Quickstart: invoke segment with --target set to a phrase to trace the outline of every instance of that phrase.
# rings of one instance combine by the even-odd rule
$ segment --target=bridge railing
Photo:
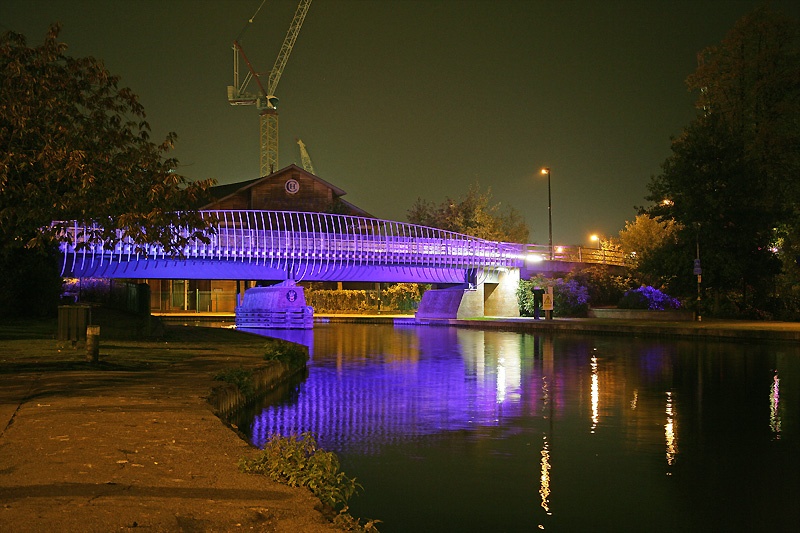
[[[409,266],[450,269],[521,267],[527,261],[538,258],[549,259],[550,247],[489,241],[444,230],[407,223],[346,215],[280,211],[219,210],[201,212],[201,216],[211,224],[206,236],[207,242],[194,238],[181,252],[185,258],[256,263],[290,272],[297,272],[311,268],[319,270],[335,264],[341,266]],[[176,259],[158,245],[138,245],[123,237],[111,246],[91,242],[94,226],[83,226],[74,221],[66,227],[61,251],[72,256],[73,266],[79,257],[82,262],[128,261],[140,259]],[[622,258],[608,252],[580,247],[559,246],[553,248],[553,259],[561,261],[622,264]],[[187,227],[179,231],[184,237],[192,234]]]
[[[424,264],[449,268],[488,266],[514,266],[523,259],[523,245],[488,241],[465,235],[407,223],[344,215],[296,212],[256,211],[209,211],[202,214],[215,222],[215,230],[208,245],[198,245],[197,253],[229,258],[276,260],[301,257],[307,260],[326,261],[350,261],[371,264]]]
[[[200,214],[209,221],[211,230],[205,235],[207,242],[194,238],[181,252],[183,257],[200,259],[257,262],[276,268],[291,270],[302,263],[334,263],[349,265],[409,265],[439,268],[519,267],[524,260],[524,245],[489,241],[434,228],[399,222],[344,215],[298,212],[260,211],[204,211]],[[159,245],[136,245],[128,239],[120,238],[111,246],[90,242],[96,226],[84,226],[72,221],[66,227],[61,250],[83,261],[128,261],[147,258],[158,259],[174,259]],[[188,229],[178,229],[183,236],[191,234]]]
[[[603,250],[595,248],[576,246],[559,246],[553,246],[553,260],[567,262],[598,264],[603,264],[617,266],[625,266],[625,257],[623,252],[618,250]],[[545,261],[550,259],[550,245],[526,244],[525,254],[529,261]]]

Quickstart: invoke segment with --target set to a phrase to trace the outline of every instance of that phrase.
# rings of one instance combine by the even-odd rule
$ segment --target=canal
[[[306,378],[246,413],[236,422],[259,447],[273,434],[314,432],[323,448],[337,452],[345,472],[365,487],[349,504],[352,516],[379,519],[381,533],[435,531],[471,532],[574,531],[795,531],[800,519],[800,347],[791,343],[757,344],[562,334],[536,334],[443,327],[357,324],[318,324],[312,332],[297,332],[298,340],[309,345],[312,356]]]

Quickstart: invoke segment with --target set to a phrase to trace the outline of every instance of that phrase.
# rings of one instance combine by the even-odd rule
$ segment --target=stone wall
[[[263,396],[268,392],[294,375],[305,370],[305,365],[293,369],[276,361],[268,362],[263,366],[253,370],[252,378],[254,387],[254,392],[246,397],[234,384],[221,382],[213,388],[208,398],[209,403],[217,416],[226,416],[242,408],[256,399]]]

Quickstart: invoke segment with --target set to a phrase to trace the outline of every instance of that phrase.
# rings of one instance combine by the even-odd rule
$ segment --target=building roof
[[[200,207],[199,209],[213,209],[215,205],[234,196],[249,192],[248,190],[258,186],[268,180],[276,180],[288,174],[295,174],[299,173],[329,189],[334,200],[344,205],[349,211],[360,216],[373,217],[369,213],[347,201],[340,198],[345,195],[346,191],[334,185],[294,164],[291,165],[265,176],[240,182],[215,186],[209,189],[212,201]]]

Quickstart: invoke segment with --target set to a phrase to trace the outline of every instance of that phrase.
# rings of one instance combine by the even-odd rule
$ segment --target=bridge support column
[[[236,307],[235,312],[236,328],[308,329],[312,329],[313,325],[313,309],[305,305],[303,286],[298,286],[292,281],[285,281],[269,287],[253,287],[245,290],[242,304]]]
[[[491,276],[491,280],[478,283],[474,288],[462,285],[426,291],[420,303],[416,317],[422,319],[462,319],[488,316],[519,317],[519,310],[516,293],[520,278],[520,269],[510,269]]]
[[[484,283],[484,316],[520,317],[518,301],[516,293],[519,286],[520,278],[520,270],[515,268],[506,271],[502,271],[498,273],[497,283]]]

